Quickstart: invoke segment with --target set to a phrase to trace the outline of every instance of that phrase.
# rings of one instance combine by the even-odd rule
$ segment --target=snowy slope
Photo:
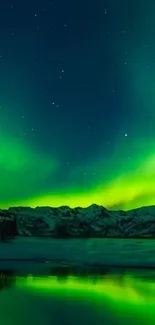
[[[140,208],[128,211],[110,211],[101,206],[98,206],[94,204],[86,208],[82,208],[78,207],[73,209],[65,206],[59,208],[43,207],[38,207],[34,209],[22,207],[10,208],[7,210],[0,210],[0,219],[10,219],[15,215],[17,219],[18,232],[21,235],[27,236],[65,238],[74,237],[76,238],[81,237],[119,237],[155,237],[155,206],[145,207]]]

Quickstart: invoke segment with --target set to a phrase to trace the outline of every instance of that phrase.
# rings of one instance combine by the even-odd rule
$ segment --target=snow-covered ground
[[[4,243],[0,243],[0,269],[21,269],[30,270],[38,267],[43,270],[49,268],[53,265],[61,266],[62,265],[83,265],[81,266],[90,265],[112,266],[135,267],[155,267],[155,241],[147,239],[79,239],[71,239],[25,238],[21,237],[16,239],[15,241]]]

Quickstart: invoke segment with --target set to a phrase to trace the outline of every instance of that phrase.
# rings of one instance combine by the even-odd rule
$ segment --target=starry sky
[[[32,0],[7,0],[0,2],[0,208],[19,205],[30,206],[57,206],[64,205],[85,207],[94,203],[99,204],[111,209],[129,209],[145,205],[155,204],[155,19],[155,2],[151,0],[146,1],[124,0],[88,0]]]

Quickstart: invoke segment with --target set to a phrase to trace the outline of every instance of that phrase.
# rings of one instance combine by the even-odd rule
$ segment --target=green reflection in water
[[[70,318],[74,319],[74,325],[100,325],[104,323],[111,325],[140,325],[144,324],[155,325],[155,283],[154,278],[140,278],[127,274],[123,276],[115,276],[109,275],[97,277],[79,277],[69,276],[65,278],[56,276],[40,277],[29,276],[25,277],[16,277],[12,288],[6,290],[7,294],[3,296],[0,302],[0,306],[3,310],[1,325],[17,325],[21,323],[21,319],[23,319],[22,324],[27,325],[42,324],[47,325],[51,324],[51,317],[53,317],[53,324],[63,324],[71,325]],[[4,310],[8,311],[8,304],[14,304],[14,323],[11,318],[6,318],[6,314],[4,314]],[[29,312],[28,316],[32,318],[26,318],[24,314],[26,307]],[[17,317],[17,309],[19,305],[21,311],[18,311],[18,320]],[[63,315],[61,321],[59,318],[63,309]],[[36,324],[34,320],[35,314],[37,313]],[[55,311],[58,307],[58,312]],[[11,308],[9,313],[12,313]],[[12,293],[16,291],[16,294]],[[82,302],[88,302],[85,304]]]
[[[153,280],[132,277],[131,275],[126,275],[122,278],[116,277],[110,278],[106,277],[94,278],[89,277],[85,278],[80,278],[69,276],[65,279],[60,279],[55,276],[45,277],[47,278],[29,276],[26,278],[17,278],[16,285],[23,288],[24,287],[29,290],[47,295],[53,295],[66,298],[68,296],[76,298],[91,299],[99,307],[101,312],[102,307],[112,311],[113,318],[115,318],[117,323],[117,319],[119,319],[119,324],[124,324],[125,320],[127,325],[131,323],[134,324],[155,324],[155,281]]]
[[[100,296],[100,298],[107,297],[114,301],[140,305],[148,303],[155,306],[155,282],[149,281],[146,279],[139,279],[126,275],[122,280],[116,277],[110,278],[104,276],[99,278],[87,277],[80,278],[72,276],[68,276],[67,278],[60,278],[56,276],[40,277],[34,277],[30,275],[26,277],[16,277],[16,286],[33,290],[40,292],[41,291],[46,293],[44,294],[48,294],[57,291],[60,295],[65,291],[69,293],[82,293],[87,295],[91,294]]]

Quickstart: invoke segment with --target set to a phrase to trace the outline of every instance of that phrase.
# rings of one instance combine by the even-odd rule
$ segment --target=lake
[[[105,269],[100,274],[86,275],[81,275],[67,274],[51,275],[44,274],[36,275],[13,275],[10,270],[0,272],[0,325],[81,325],[100,325],[107,324],[111,325],[118,324],[122,325],[127,324],[137,325],[148,324],[155,324],[155,271],[123,270],[125,271]]]
[[[154,240],[132,239],[84,239],[60,240],[47,238],[18,238],[15,240],[0,244],[0,325],[88,325],[107,325],[121,325],[128,324],[136,325],[155,324],[155,270],[155,249]]]

